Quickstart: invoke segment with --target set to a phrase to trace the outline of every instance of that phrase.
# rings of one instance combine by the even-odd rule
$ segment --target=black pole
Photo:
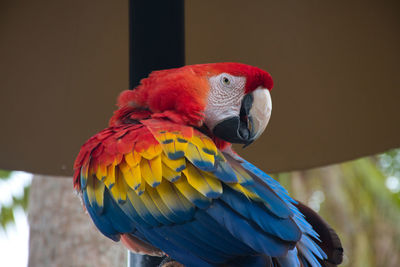
[[[130,0],[129,12],[130,22],[130,83],[129,85],[131,89],[138,85],[141,79],[148,76],[150,71],[184,66],[185,60],[184,25],[184,0]]]
[[[129,80],[129,88],[132,89],[138,85],[141,79],[147,77],[150,71],[184,66],[185,60],[184,25],[184,0],[129,0],[129,71],[130,75]],[[159,265],[164,258],[145,256],[129,252],[128,263],[128,267],[154,267]]]

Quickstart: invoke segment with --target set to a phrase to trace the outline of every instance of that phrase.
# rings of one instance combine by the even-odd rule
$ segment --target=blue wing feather
[[[278,257],[277,260],[279,264],[280,267],[301,267],[300,262],[298,258],[298,252],[297,248],[293,248],[295,249],[288,251],[288,253],[287,255],[282,257]]]
[[[205,261],[192,254],[192,252],[188,251],[186,247],[178,246],[154,231],[154,229],[145,229],[138,226],[138,230],[142,233],[144,237],[148,240],[155,246],[161,248],[166,253],[172,257],[179,262],[184,262],[187,267],[212,267],[212,265]]]
[[[126,202],[122,205],[120,205],[121,208],[124,212],[126,214],[134,221],[136,221],[138,225],[145,227],[159,226],[160,222],[155,219],[149,211],[144,212],[140,212],[136,209],[145,209],[145,207],[141,200],[137,195],[136,193],[131,190],[128,190],[127,195],[128,193],[128,197]]]
[[[222,263],[229,259],[229,255],[226,254],[220,251],[215,250],[206,243],[202,242],[199,238],[189,233],[190,227],[187,223],[185,228],[179,225],[171,226],[166,226],[154,229],[154,231],[176,245],[183,247],[188,250],[193,254],[202,259],[214,264]]]
[[[123,233],[129,233],[134,231],[135,229],[135,225],[133,221],[121,210],[120,205],[117,204],[110,194],[108,190],[109,189],[105,189],[104,194],[104,211],[103,216],[107,218],[110,221],[112,225],[118,232]]]
[[[224,188],[224,193],[221,197],[222,200],[230,206],[230,207],[241,215],[254,222],[263,230],[271,235],[276,236],[280,238],[285,241],[293,242],[297,242],[301,237],[301,232],[299,228],[294,221],[290,218],[283,219],[276,216],[266,211],[265,207],[260,203],[258,203],[247,198],[242,194],[226,186]]]
[[[214,241],[213,243],[219,246],[229,248],[232,254],[239,255],[244,255],[257,253],[254,250],[228,232],[226,228],[217,223],[212,217],[202,210],[198,210],[195,216],[195,221],[196,223],[195,228],[198,233],[208,235],[210,242]]]
[[[257,230],[245,219],[241,218],[239,214],[235,214],[229,207],[224,205],[221,201],[215,201],[206,212],[213,218],[221,225],[225,227],[231,234],[259,253],[264,253],[270,256],[281,256],[287,253],[289,248],[287,242],[279,240],[273,237],[261,232]]]
[[[319,240],[319,237],[310,224],[304,219],[304,215],[294,206],[297,202],[289,196],[286,190],[276,181],[256,167],[252,164],[240,158],[242,162],[241,165],[247,170],[261,179],[265,183],[272,188],[281,199],[284,199],[290,209],[294,215],[293,219],[299,227],[303,234],[302,237],[298,243],[298,250],[301,255],[313,266],[321,266],[317,258],[322,259],[326,259],[327,257],[320,247],[310,238],[310,236],[318,240]]]
[[[88,212],[97,228],[106,236],[115,241],[119,241],[120,237],[120,233],[114,228],[107,218],[103,216],[99,216],[93,209],[90,204],[88,198],[86,191],[82,191],[82,196],[86,209]]]

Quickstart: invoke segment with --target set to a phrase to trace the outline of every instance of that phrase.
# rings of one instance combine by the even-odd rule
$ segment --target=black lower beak
[[[248,145],[254,141],[252,132],[251,123],[251,117],[249,117],[249,113],[252,106],[253,100],[252,94],[248,94],[244,96],[242,101],[241,108],[239,116],[231,117],[224,120],[219,123],[214,127],[213,132],[216,136],[222,139],[231,143],[238,143]]]

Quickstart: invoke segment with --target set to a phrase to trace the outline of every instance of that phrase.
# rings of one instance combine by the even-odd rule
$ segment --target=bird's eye
[[[222,81],[224,85],[230,85],[231,82],[229,78],[225,76],[223,78],[222,76]]]

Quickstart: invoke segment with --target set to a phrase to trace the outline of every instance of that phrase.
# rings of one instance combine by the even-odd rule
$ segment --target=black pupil
[[[229,82],[228,78],[224,78],[224,83],[228,84]]]

